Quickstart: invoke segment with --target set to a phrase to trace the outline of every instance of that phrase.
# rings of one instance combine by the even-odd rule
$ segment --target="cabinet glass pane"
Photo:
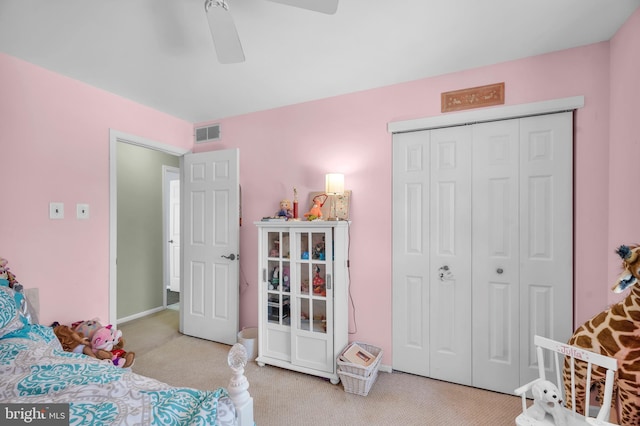
[[[268,290],[273,291],[278,291],[286,293],[290,293],[290,269],[289,262],[285,260],[279,261],[270,260],[268,263]]]
[[[325,233],[319,233],[305,232],[303,233],[299,233],[299,239],[297,242],[297,248],[301,260],[325,260]]]
[[[300,323],[297,327],[302,330],[309,331],[310,329],[310,320],[311,312],[309,306],[309,298],[298,298],[298,304],[300,311],[299,313]]]
[[[291,291],[290,286],[291,286],[290,277],[290,269],[289,262],[287,261],[282,261],[281,285],[281,289],[284,293],[288,293]]]
[[[268,294],[267,311],[267,318],[270,323],[285,325],[290,325],[290,296],[269,292]]]
[[[267,243],[268,257],[265,284],[267,288],[267,307],[266,312],[268,323],[290,326],[290,306],[291,302],[290,295],[290,288],[289,233],[285,231],[269,231],[267,234]]]
[[[327,325],[326,306],[326,300],[314,299],[313,302],[314,319],[313,324],[313,331],[321,333],[326,333],[327,329]]]
[[[313,262],[304,263],[300,262],[298,265],[297,274],[298,282],[296,283],[299,293],[305,295],[326,296],[326,264]]]
[[[293,260],[296,281],[293,285],[297,294],[295,315],[297,328],[304,331],[318,333],[326,333],[327,303],[327,291],[326,287],[327,269],[325,249],[325,232],[309,232],[297,232],[293,234],[295,238],[295,253],[297,253],[297,259]]]
[[[298,249],[298,253],[300,253],[300,259],[304,260],[308,260],[310,256],[310,251],[309,238],[308,233],[301,233],[297,236],[299,236],[299,240],[297,241]]]
[[[298,304],[299,311],[298,316],[299,320],[298,329],[306,331],[320,333],[326,333],[326,300],[303,297],[298,297]]]
[[[289,233],[287,232],[273,231],[268,233],[267,243],[268,245],[268,256],[271,258],[284,258],[288,259],[290,256],[290,252]]]
[[[313,270],[312,287],[312,291],[313,295],[318,296],[326,297],[326,269],[324,264],[314,264],[312,268]]]
[[[310,295],[311,291],[309,269],[309,263],[303,264],[298,264],[298,272],[297,276],[299,280],[298,285],[299,290],[300,294]]]
[[[325,259],[325,233],[312,233],[312,239],[311,258],[315,260],[319,260],[324,261]]]

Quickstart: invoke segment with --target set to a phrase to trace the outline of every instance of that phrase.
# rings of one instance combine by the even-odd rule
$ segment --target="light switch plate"
[[[77,204],[77,219],[88,219],[89,217],[89,205],[87,204]]]
[[[49,215],[50,219],[63,219],[64,217],[64,203],[60,202],[50,202],[49,209]]]

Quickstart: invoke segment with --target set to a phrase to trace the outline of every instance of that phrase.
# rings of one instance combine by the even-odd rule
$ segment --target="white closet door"
[[[451,128],[394,135],[393,238],[393,308],[394,312],[393,335],[394,346],[393,369],[464,384],[471,384],[471,271],[470,267],[471,245],[469,236],[471,231],[471,170],[470,127]]]
[[[393,227],[393,248],[392,252],[393,276],[392,301],[393,311],[393,369],[430,377],[429,347],[430,301],[429,222],[430,215],[429,208],[429,151],[430,131],[398,134],[394,135],[393,140]]]
[[[473,355],[473,386],[511,394],[519,385],[519,355],[520,351],[519,306],[519,174],[520,148],[519,119],[473,125],[473,231],[472,235],[473,305],[472,337]]]
[[[573,272],[572,115],[565,113],[394,135],[393,186],[393,369],[507,393],[537,376],[536,356],[532,346],[534,333],[562,341],[567,340],[572,332]]]
[[[471,254],[471,126],[462,126],[435,130],[431,131],[430,180],[430,288],[430,377],[462,384],[471,385],[471,270],[470,266]]]
[[[573,314],[573,168],[573,113],[566,113],[532,117],[521,119],[520,130],[521,149],[520,174],[520,266],[521,270],[520,297],[521,370],[520,379],[523,384],[538,376],[535,352],[533,346],[533,335],[538,334],[560,341],[567,341],[572,334]]]

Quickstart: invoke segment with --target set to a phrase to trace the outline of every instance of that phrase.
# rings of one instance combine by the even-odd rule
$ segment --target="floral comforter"
[[[30,325],[0,338],[0,403],[38,404],[45,403],[69,403],[69,417],[71,425],[235,425],[235,409],[225,390],[221,388],[214,391],[204,391],[187,388],[176,388],[150,378],[113,366],[109,361],[101,361],[79,354],[64,352],[50,327]]]

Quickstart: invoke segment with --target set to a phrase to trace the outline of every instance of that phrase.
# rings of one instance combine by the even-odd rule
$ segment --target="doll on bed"
[[[110,358],[111,354],[106,351],[97,355],[94,352],[91,347],[91,341],[81,333],[74,330],[70,327],[65,325],[54,325],[58,323],[54,323],[53,331],[60,342],[64,351],[83,354],[87,355],[91,357],[103,359]]]

